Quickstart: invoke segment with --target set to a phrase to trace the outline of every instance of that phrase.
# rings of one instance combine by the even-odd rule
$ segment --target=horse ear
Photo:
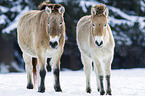
[[[108,8],[105,8],[105,11],[103,13],[108,19],[108,15],[109,13]]]
[[[62,6],[61,6],[58,11],[59,11],[60,14],[63,14],[65,12],[65,8]]]
[[[96,15],[96,11],[95,8],[92,8],[91,10],[91,14],[92,16]]]
[[[51,8],[50,8],[46,6],[45,9],[45,10],[49,15],[51,12]]]

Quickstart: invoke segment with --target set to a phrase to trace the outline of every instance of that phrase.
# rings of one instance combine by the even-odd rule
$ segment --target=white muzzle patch
[[[59,37],[57,36],[55,36],[54,39],[51,35],[50,38],[49,44],[52,49],[57,49],[59,44]]]
[[[103,43],[103,36],[95,36],[95,43],[98,47],[102,47]]]

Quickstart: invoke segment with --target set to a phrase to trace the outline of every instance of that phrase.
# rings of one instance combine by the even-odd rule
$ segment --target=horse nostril
[[[95,41],[95,43],[99,46],[100,46],[104,43],[103,42],[102,40],[99,44],[98,41]]]
[[[55,47],[59,44],[58,43],[57,41],[53,42],[50,41],[49,44],[52,48],[57,48]]]

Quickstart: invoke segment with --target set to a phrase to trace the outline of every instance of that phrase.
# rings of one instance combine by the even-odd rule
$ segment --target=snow
[[[6,24],[6,20],[8,22],[10,22],[6,16],[2,14],[1,16],[0,14],[0,24]]]
[[[145,25],[145,17],[139,16],[133,16],[129,15],[117,8],[110,6],[106,6],[110,9],[108,10],[112,10],[114,13],[118,14],[123,18],[125,19],[121,19],[119,20],[118,18],[118,20],[112,17],[111,16],[111,21],[114,21],[111,23],[118,24],[119,25],[123,23],[123,24],[126,23],[127,23],[127,24],[132,26],[132,24],[136,23],[134,22],[139,22],[140,24],[140,29],[143,29]]]
[[[23,11],[18,15],[17,16],[14,20],[14,21],[9,24],[9,26],[2,30],[2,33],[11,33],[9,32],[17,28],[17,25],[19,20],[23,14],[29,10],[29,9],[28,5],[27,7],[25,7]]]
[[[38,94],[37,89],[31,90],[26,89],[26,80],[27,82],[26,74],[25,72],[21,73],[14,73],[4,74],[0,74],[0,86],[1,84],[0,91],[0,96],[42,96],[84,96],[99,96],[99,94],[97,91],[95,76],[95,74],[96,73],[92,72],[91,77],[91,81],[92,93],[90,94],[86,93],[85,90],[85,76],[83,71],[82,70],[78,71],[74,71],[66,70],[65,71],[61,71],[60,75],[60,79],[61,85],[63,92],[61,93],[58,92],[58,93],[54,91],[53,86],[53,76],[51,72],[49,72],[47,73],[45,82],[46,88],[46,92],[44,93],[39,93]],[[113,93],[113,96],[145,96],[145,85],[144,87],[145,81],[145,69],[123,69],[121,70],[112,70],[112,76],[111,81]]]
[[[9,66],[5,64],[2,62],[0,65],[0,73],[8,73],[9,71]]]
[[[93,6],[97,4],[101,4],[99,2],[96,1],[79,1],[80,2],[80,5],[82,8],[84,12],[87,12],[86,6],[88,7],[88,6]],[[85,6],[85,5],[87,5]]]
[[[21,4],[22,0],[18,0],[14,2],[12,2],[13,7],[9,10],[12,12],[17,12],[15,11],[20,12],[21,12],[22,6]]]
[[[13,7],[9,10],[12,12],[17,12],[15,11],[20,12],[21,12],[21,7],[23,6],[20,5],[18,5]]]
[[[6,8],[8,7],[0,6],[0,11],[4,12],[4,13],[8,11],[10,9]]]
[[[112,16],[110,16],[109,20],[109,24],[112,24],[110,25],[114,27],[116,24],[119,25],[124,24],[128,24],[130,26],[134,26],[132,25],[136,22],[139,22],[140,24],[140,28],[144,33],[145,31],[144,27],[145,25],[145,17],[141,16],[137,16],[129,15],[119,9],[112,6],[105,5],[110,9],[108,10],[112,10],[113,12],[114,13],[122,17],[124,19],[117,19]],[[82,6],[83,11],[86,12],[87,12],[86,5],[88,7],[89,6],[93,6],[97,4],[101,4],[99,2],[95,1],[80,1],[80,6]],[[145,5],[143,1],[140,1],[142,7],[141,8],[143,9]],[[103,0],[105,1],[103,2],[109,2],[107,1]]]
[[[141,9],[144,13],[145,9],[145,1],[141,0],[140,0],[141,8]]]
[[[12,63],[11,61],[11,66],[16,70],[20,72],[21,72],[25,71],[19,67],[17,63],[13,61]]]
[[[10,72],[10,68],[14,69],[19,72],[24,72],[24,69],[20,68],[19,68],[18,64],[14,61],[13,61],[9,64],[11,65],[8,65],[2,62],[1,64],[0,62],[0,73],[9,73]],[[1,95],[0,94],[0,96],[1,96]]]

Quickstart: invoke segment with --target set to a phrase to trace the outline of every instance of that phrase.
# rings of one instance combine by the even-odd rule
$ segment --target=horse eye
[[[47,22],[47,23],[49,27],[49,22]]]
[[[62,26],[62,22],[61,21],[60,26]]]
[[[106,24],[103,26],[106,27]]]
[[[95,24],[91,24],[93,25],[94,28],[95,26]]]

